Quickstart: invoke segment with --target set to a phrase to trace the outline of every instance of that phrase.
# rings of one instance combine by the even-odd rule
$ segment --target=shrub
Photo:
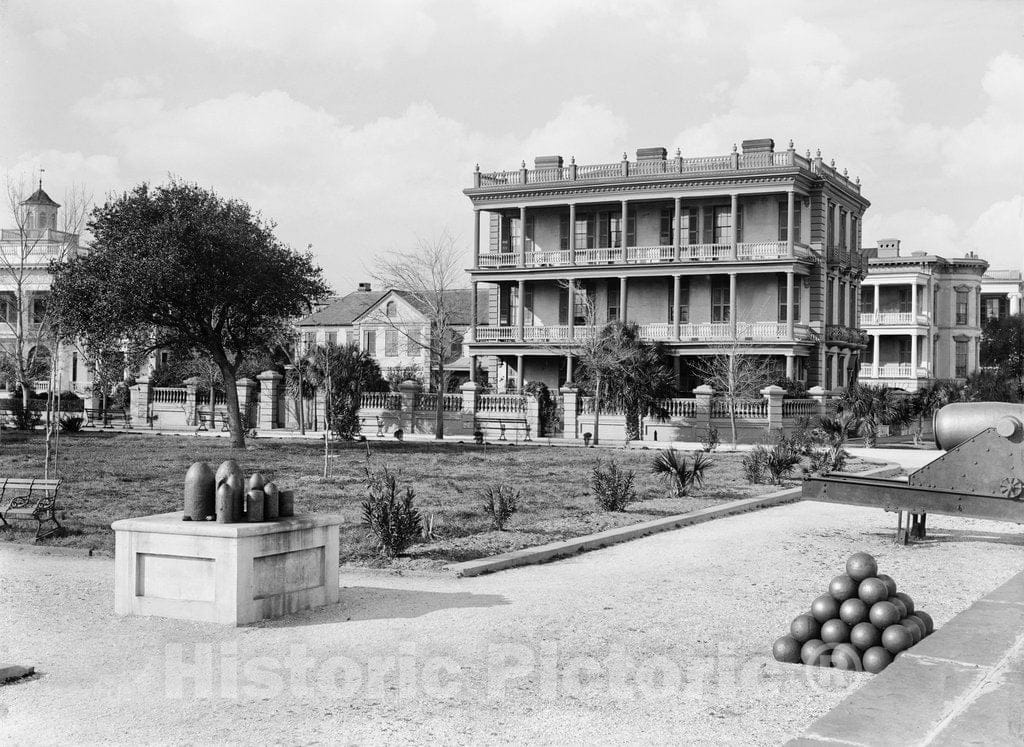
[[[800,462],[800,455],[786,438],[781,438],[773,448],[767,449],[764,461],[764,468],[773,484],[779,484],[783,478],[791,474],[793,470]]]
[[[710,425],[705,428],[701,441],[704,451],[709,453],[714,451],[720,444],[720,438],[718,429],[715,427]]]
[[[487,487],[483,493],[483,504],[484,512],[491,518],[491,528],[503,532],[509,519],[517,511],[521,495],[510,486],[503,484],[496,487]]]
[[[479,430],[475,430],[473,434],[475,443],[478,445],[482,445],[484,442],[484,435],[483,431],[478,429]]]
[[[599,460],[592,472],[592,487],[596,500],[602,509],[610,511],[623,511],[631,503],[637,501],[637,494],[634,486],[635,480],[635,473],[631,470],[620,469],[614,462],[610,462],[606,468]]]
[[[15,392],[15,396],[11,397],[10,402],[11,415],[14,422],[14,427],[19,430],[30,430],[35,428],[42,420],[42,412],[38,400],[30,399],[28,409],[25,408],[21,397]]]
[[[833,446],[827,448],[815,450],[811,455],[810,466],[810,472],[814,474],[823,474],[829,472],[842,471],[845,467],[846,461],[849,455],[841,446]]]
[[[67,433],[76,433],[80,431],[84,422],[83,418],[75,416],[65,416],[60,418],[59,425],[61,431]]]
[[[703,481],[704,471],[712,466],[713,462],[703,453],[696,453],[693,458],[692,466],[688,464],[684,454],[670,448],[657,453],[652,462],[652,472],[663,476],[669,483],[676,497],[683,497],[687,495],[689,490],[695,483],[699,487]]]
[[[747,453],[742,459],[742,468],[745,479],[750,483],[761,483],[765,472],[768,449],[762,445],[757,445],[754,449]]]
[[[789,436],[789,443],[799,454],[807,456],[811,454],[816,441],[816,435],[812,420],[809,416],[800,416],[796,420],[792,431]]]
[[[585,432],[584,434],[583,432],[583,437],[585,446],[589,446],[589,444],[592,438],[592,433],[590,432]]]
[[[538,402],[538,406],[540,425],[540,432],[536,435],[550,437],[561,428],[561,410],[546,384],[538,381],[530,381],[523,388],[523,393],[534,396]]]
[[[399,492],[396,476],[385,466],[376,470],[366,466],[365,471],[369,499],[362,504],[362,521],[371,531],[380,554],[388,558],[393,558],[406,550],[422,532],[422,521],[419,513],[413,504],[415,495],[412,487],[406,487],[403,496]]]
[[[404,439],[404,431],[400,428],[395,430],[393,434],[394,438],[400,441]]]

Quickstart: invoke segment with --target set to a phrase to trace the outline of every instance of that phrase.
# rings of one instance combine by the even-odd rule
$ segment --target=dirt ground
[[[467,579],[425,574],[399,575],[369,570],[344,570],[340,605],[239,629],[156,618],[120,618],[112,615],[112,560],[42,553],[0,545],[0,627],[3,631],[3,663],[35,665],[40,675],[0,689],[0,730],[10,743],[107,741],[150,742],[565,743],[657,742],[779,744],[796,735],[872,675],[819,670],[773,662],[770,645],[842,569],[851,552],[866,550],[940,625],[1024,567],[1024,535],[1017,526],[935,516],[929,519],[930,540],[907,547],[892,544],[894,516],[878,510],[819,503],[796,503],[669,532],[553,563]]]

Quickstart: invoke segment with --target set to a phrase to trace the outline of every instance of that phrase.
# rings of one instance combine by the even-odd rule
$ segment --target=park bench
[[[205,410],[199,409],[196,414],[197,426],[197,432],[202,431],[211,431],[215,429],[217,416],[219,414],[214,410]],[[225,432],[229,431],[229,423],[226,413],[219,413],[221,416],[221,431]]]
[[[516,441],[531,441],[531,431],[528,423],[520,419],[484,418],[477,417],[477,428],[487,437],[489,431],[498,430],[497,441],[507,441],[510,437]]]
[[[56,494],[61,481],[57,479],[8,478],[0,480],[0,528],[13,528],[8,519],[36,520],[37,524],[35,541],[57,532],[61,527],[56,515]],[[51,527],[44,532],[44,523],[52,523]]]
[[[114,422],[120,422],[123,428],[131,428],[130,417],[126,410],[105,410],[98,408],[85,408],[84,410],[86,427],[94,427],[98,423],[104,428],[111,428]]]

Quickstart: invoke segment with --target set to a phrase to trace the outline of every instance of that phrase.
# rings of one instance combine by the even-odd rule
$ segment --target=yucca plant
[[[406,487],[403,495],[397,486],[397,477],[385,466],[379,469],[372,469],[368,465],[365,469],[368,500],[362,503],[362,523],[370,529],[378,550],[382,556],[391,559],[404,552],[422,533],[422,520],[414,504],[415,493],[411,487]]]
[[[684,497],[695,484],[699,486],[703,484],[704,472],[714,464],[704,453],[699,452],[695,453],[691,465],[687,460],[684,454],[670,448],[660,451],[654,458],[652,464],[652,472],[661,476],[669,483],[671,489],[676,497]]]

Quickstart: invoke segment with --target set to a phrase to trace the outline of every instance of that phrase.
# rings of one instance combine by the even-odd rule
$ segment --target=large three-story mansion
[[[508,389],[536,379],[554,387],[571,380],[580,341],[611,320],[636,321],[644,338],[663,343],[675,362],[679,386],[685,390],[699,384],[689,366],[693,358],[731,351],[772,357],[786,377],[829,388],[847,385],[857,370],[866,339],[858,327],[859,286],[868,266],[861,249],[861,223],[868,204],[858,183],[817,156],[799,155],[792,146],[777,152],[771,139],[743,141],[742,148],[721,156],[669,157],[664,147],[639,149],[634,160],[582,166],[557,156],[537,157],[533,168],[473,173],[473,186],[465,190],[474,208],[473,289],[489,290],[487,313],[469,315],[488,323],[471,325],[467,339],[469,355],[489,363],[491,380]]]

